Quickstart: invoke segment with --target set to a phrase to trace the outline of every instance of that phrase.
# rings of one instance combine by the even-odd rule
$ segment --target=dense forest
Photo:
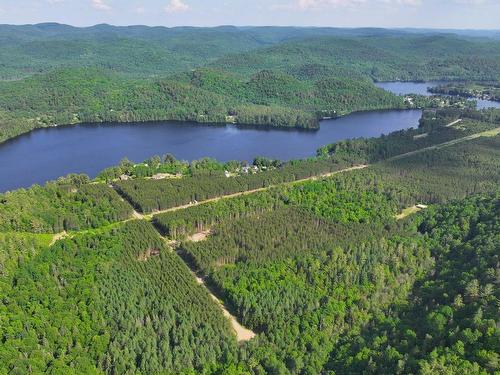
[[[128,76],[151,77],[186,71],[213,63],[221,66],[217,61],[230,55],[231,65],[241,64],[243,60],[255,56],[245,67],[261,70],[267,67],[259,60],[265,54],[269,55],[268,62],[280,62],[275,56],[282,57],[296,51],[291,61],[295,67],[301,66],[308,53],[313,53],[315,62],[321,59],[324,68],[342,68],[348,71],[365,71],[378,80],[415,78],[417,73],[423,79],[432,79],[436,70],[449,74],[474,76],[491,73],[491,67],[499,67],[493,58],[498,55],[498,38],[491,38],[494,33],[473,37],[454,31],[418,31],[365,28],[356,29],[289,27],[241,27],[225,26],[210,28],[177,27],[173,28],[138,26],[119,27],[105,24],[81,28],[53,23],[33,25],[0,25],[0,39],[5,51],[0,57],[0,78],[10,80],[63,67],[88,67],[109,68]],[[270,50],[256,54],[241,55],[246,52],[261,50],[266,48]],[[379,68],[371,70],[367,58],[374,61]],[[476,63],[465,66],[464,56]],[[313,48],[310,42],[315,40],[322,48]],[[346,50],[350,43],[357,48]],[[360,61],[364,64],[350,64]],[[305,72],[310,69],[299,68]]]
[[[424,112],[419,128],[382,137],[355,141],[352,147],[330,145],[315,158],[285,163],[257,157],[252,166],[204,159],[189,164],[175,160],[171,155],[150,158],[140,165],[125,160],[93,181],[82,175],[71,175],[48,184],[0,195],[0,373],[173,373],[236,374],[399,373],[494,373],[498,370],[497,285],[498,251],[498,187],[500,183],[500,136],[490,130],[498,128],[498,111],[441,110]],[[195,205],[143,218],[127,202],[146,212],[258,187],[269,187],[256,193]],[[255,338],[238,343],[231,325],[209,293],[215,293],[240,323],[257,334]],[[361,162],[371,162],[371,166],[306,181],[300,179],[350,167]],[[402,210],[417,204],[431,205],[428,209],[402,219],[397,216]],[[195,243],[191,238],[202,231],[209,237]],[[150,176],[162,172],[171,176],[157,181]],[[446,125],[462,118],[455,128]],[[483,137],[465,138],[482,131]],[[129,180],[116,180],[123,173]]]
[[[435,264],[432,271],[414,285],[406,303],[394,305],[391,310],[374,318],[359,334],[349,335],[341,340],[338,350],[332,354],[328,367],[337,374],[384,373],[402,374],[409,373],[433,374],[438,373],[465,373],[486,374],[498,371],[498,301],[500,297],[498,287],[498,262],[500,243],[500,203],[498,195],[488,196],[476,196],[428,211],[418,224],[419,231],[428,236]]]
[[[236,354],[236,344],[227,322],[205,290],[196,284],[185,264],[166,249],[164,242],[150,224],[140,221],[135,221],[110,230],[80,235],[58,242],[52,247],[38,247],[27,239],[22,242],[8,241],[6,245],[7,249],[20,245],[37,252],[6,276],[8,282],[2,283],[2,301],[0,305],[0,334],[2,341],[0,352],[0,371],[19,374],[32,372],[37,373],[157,373],[166,369],[177,372],[214,366],[221,361],[230,361]]]
[[[67,231],[101,227],[111,223],[129,218],[133,209],[111,188],[103,184],[90,184],[86,176],[75,176],[71,178],[49,183],[42,187],[36,185],[28,189],[21,189],[0,195],[0,231],[10,231],[40,233],[55,233]],[[86,182],[81,182],[82,178]]]
[[[214,235],[205,243],[183,245],[184,250],[204,269],[208,269],[210,279],[231,303],[242,322],[259,332],[258,340],[247,348],[248,362],[256,373],[320,373],[335,342],[345,330],[354,329],[363,323],[366,317],[380,309],[399,294],[404,295],[413,278],[423,271],[428,261],[427,249],[419,238],[403,238],[396,228],[385,228],[385,224],[343,224],[330,223],[295,209],[288,208],[254,218],[237,221],[218,227]]]
[[[500,43],[494,39],[468,38],[446,34],[425,35],[400,31],[369,29],[364,30],[273,28],[244,28],[224,27],[209,29],[128,27],[124,28],[102,25],[82,29],[56,24],[43,24],[30,26],[14,26],[0,25],[0,40],[5,44],[0,65],[0,142],[35,128],[89,122],[136,122],[170,120],[216,123],[252,124],[285,127],[317,128],[321,119],[363,110],[450,105],[449,100],[437,101],[423,97],[408,101],[374,86],[372,81],[391,80],[499,80]]]
[[[348,357],[336,358],[338,351],[348,344],[337,344],[344,328],[351,333],[353,342],[358,343],[356,333],[362,331],[367,323],[381,316],[378,309],[391,312],[392,308],[385,304],[385,298],[402,306],[406,305],[406,286],[425,279],[427,272],[432,276],[438,232],[448,244],[458,244],[460,240],[450,240],[446,225],[456,225],[442,220],[440,210],[427,212],[425,224],[420,224],[420,216],[416,221],[396,222],[393,215],[400,209],[417,203],[438,204],[483,192],[496,192],[499,185],[499,136],[424,153],[347,174],[339,175],[323,181],[305,183],[273,194],[280,202],[272,212],[250,209],[250,215],[226,218],[212,223],[212,234],[206,242],[182,244],[184,256],[199,269],[230,302],[241,321],[259,332],[259,342],[246,353],[255,373],[315,373],[334,368],[337,373],[358,373],[362,372],[387,373],[406,373],[420,369],[417,363],[409,361],[407,371],[404,354],[397,356],[380,349],[380,357],[355,355],[365,351],[362,346],[355,346],[354,361]],[[484,351],[472,358],[471,367],[488,372],[499,368],[495,361],[495,333],[491,331],[485,337]],[[482,196],[464,203],[467,208],[480,200],[490,211],[485,216],[464,210],[473,218],[479,217],[486,222],[497,215],[498,203],[490,197]],[[406,344],[405,352],[414,353],[419,342],[430,352],[425,332]],[[478,224],[484,239],[498,238],[498,223],[485,228]],[[430,368],[447,368],[443,358],[427,366],[421,363],[422,373],[430,373]],[[498,245],[487,242],[493,257],[488,267],[495,266],[498,255]],[[461,226],[469,227],[465,220],[453,229],[464,238],[469,238]],[[450,254],[448,258],[460,267],[468,261]],[[224,212],[227,203],[217,202],[213,212]],[[397,326],[394,340],[399,341],[406,330]],[[192,213],[191,220],[198,219],[199,209],[194,207],[185,211]],[[375,350],[391,346],[377,338]],[[455,369],[467,369],[468,364],[455,361]],[[189,218],[183,218],[181,222],[170,222],[175,226],[188,222]],[[451,203],[442,210],[450,209],[463,203]],[[398,281],[398,288],[390,287],[393,277]],[[172,214],[158,217],[164,224]],[[370,267],[377,269],[376,275],[370,274]],[[392,255],[391,245],[400,250]],[[415,313],[420,315],[421,307],[415,307]],[[432,237],[420,235],[433,231]],[[395,257],[390,261],[379,256]],[[493,323],[485,322],[485,330]],[[349,360],[356,363],[351,370]],[[207,229],[206,218],[201,224]],[[396,258],[405,255],[404,262]],[[431,325],[435,317],[430,313]],[[383,367],[393,363],[394,368]]]

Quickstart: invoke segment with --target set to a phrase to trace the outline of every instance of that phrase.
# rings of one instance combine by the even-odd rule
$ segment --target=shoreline
[[[254,124],[242,123],[220,122],[200,122],[193,120],[156,120],[134,121],[113,121],[91,122],[82,122],[63,124],[58,124],[36,127],[6,139],[0,142],[0,147],[21,137],[29,135],[36,131],[65,128],[70,128],[80,126],[98,126],[135,124],[139,125],[148,124],[171,123],[172,124],[191,124],[199,126],[214,127],[225,127],[232,126],[244,129],[253,129],[267,131],[282,131],[305,132],[315,132],[319,130],[322,122],[335,120],[359,113],[376,112],[401,111],[422,110],[426,108],[405,108],[394,107],[390,108],[370,109],[362,109],[340,114],[333,117],[318,118],[318,126],[313,127],[291,126],[279,126],[267,124]]]
[[[48,133],[28,133],[7,141],[4,147],[0,144],[0,148],[7,157],[18,154],[18,145],[25,155],[27,151],[23,145],[31,145],[29,149],[33,152],[44,152],[45,138],[49,145],[63,148],[62,153],[73,160],[58,160],[53,167],[48,166],[48,172],[38,172],[35,177],[26,176],[10,182],[5,181],[5,191],[26,188],[35,184],[41,185],[71,173],[83,173],[93,178],[99,172],[110,166],[117,165],[119,161],[126,156],[133,160],[142,161],[155,154],[170,152],[180,159],[195,160],[200,157],[195,149],[190,148],[192,144],[204,147],[203,155],[215,158],[220,161],[239,160],[251,160],[258,156],[262,156],[287,161],[314,157],[318,148],[326,144],[352,138],[380,136],[395,131],[411,127],[416,128],[423,112],[418,109],[404,109],[399,108],[370,111],[359,111],[344,115],[321,124],[320,130],[287,129],[251,126],[251,130],[240,130],[246,128],[238,125],[204,125],[195,123],[173,122],[151,126],[153,134],[158,134],[152,144],[141,142],[141,134],[149,134],[149,127],[142,128],[131,123],[115,123],[113,127],[106,128],[103,123],[89,124],[90,128],[83,128],[88,124],[77,124],[60,126],[63,132],[50,132],[50,128],[35,129],[39,131],[45,129]],[[71,154],[74,149],[62,143],[55,144],[51,139],[69,139],[70,143],[79,142],[71,134],[89,134],[90,139],[97,141],[103,157],[89,155],[83,151],[90,159],[86,162],[87,157],[80,162]],[[105,140],[117,133],[118,140],[121,133],[131,133],[137,141],[119,146],[114,142],[110,143]],[[39,161],[27,162],[18,164],[27,170],[33,165],[46,170]],[[127,145],[132,146],[137,143],[141,147],[140,157],[127,150]],[[236,148],[232,143],[233,138],[242,144],[243,149]],[[5,166],[5,173],[14,173],[15,167]],[[48,154],[54,156],[60,151],[54,150]],[[51,169],[58,169],[52,178]],[[247,145],[256,141],[256,147]],[[111,160],[108,164],[98,160]],[[226,151],[219,152],[217,145]],[[161,134],[167,134],[164,142]],[[169,127],[168,123],[179,125]],[[82,148],[76,145],[76,152]],[[260,147],[259,139],[264,142]],[[68,167],[59,167],[67,163]],[[76,168],[83,165],[87,168]],[[155,125],[159,122],[149,122]],[[186,141],[189,146],[183,146]]]

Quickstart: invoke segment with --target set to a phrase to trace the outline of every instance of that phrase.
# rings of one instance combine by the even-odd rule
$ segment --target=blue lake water
[[[375,83],[376,86],[391,92],[398,95],[413,94],[417,94],[427,96],[433,95],[427,89],[433,87],[447,83],[442,81],[430,81],[428,82],[381,82]],[[500,102],[496,101],[492,101],[474,98],[470,100],[476,100],[478,109],[495,108],[500,108]]]
[[[375,83],[376,86],[385,90],[393,93],[397,95],[413,94],[417,94],[427,96],[431,96],[432,94],[428,92],[428,88],[435,87],[441,84],[445,84],[447,82],[437,81],[430,81],[428,82],[379,82]]]
[[[409,110],[405,111],[377,111],[356,113],[338,119],[322,121],[320,129],[316,131],[308,131],[292,129],[283,130],[274,128],[203,125],[192,123],[164,122],[147,123],[105,124],[86,124],[43,129],[39,129],[0,144],[0,192],[22,187],[28,187],[35,183],[42,184],[47,181],[71,173],[85,173],[92,177],[105,168],[116,164],[125,157],[137,162],[142,161],[155,154],[160,155],[171,152],[177,159],[192,160],[207,156],[223,161],[234,160],[243,160],[252,161],[255,156],[262,156],[284,160],[304,158],[315,155],[317,148],[326,144],[345,139],[379,136],[393,131],[416,126],[421,115],[421,110]]]

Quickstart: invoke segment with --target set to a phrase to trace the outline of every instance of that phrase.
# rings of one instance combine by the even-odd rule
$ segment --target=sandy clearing
[[[190,236],[189,235],[186,239],[186,241],[193,242],[200,242],[206,240],[211,233],[211,229],[195,233]]]
[[[401,220],[411,215],[420,211],[422,210],[415,205],[404,209],[403,209],[401,213],[395,216],[396,220]]]
[[[50,246],[54,245],[57,241],[65,238],[68,237],[68,233],[65,231],[63,231],[63,232],[55,234],[52,239],[49,245]]]
[[[238,342],[248,341],[255,337],[256,335],[254,332],[244,327],[238,322],[234,316],[229,313],[229,312],[224,306],[221,301],[217,299],[214,295],[211,294],[211,297],[218,303],[222,310],[224,316],[226,316],[230,321],[232,327],[236,334]]]
[[[397,215],[395,215],[396,220],[400,220],[405,218],[411,215],[426,209],[428,208],[428,205],[426,205],[421,203],[410,207],[403,209],[401,213]]]
[[[132,215],[133,219],[137,219],[141,220],[144,219],[144,215],[140,213],[134,209],[132,213]]]

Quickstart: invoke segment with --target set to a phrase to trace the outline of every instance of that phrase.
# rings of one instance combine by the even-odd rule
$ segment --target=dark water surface
[[[443,81],[430,81],[428,82],[379,82],[375,83],[376,86],[385,90],[393,93],[397,95],[413,94],[417,94],[427,96],[433,95],[429,92],[428,93],[428,88],[435,87],[442,84],[447,83]]]
[[[371,137],[410,127],[417,127],[421,113],[418,109],[406,111],[380,111],[356,113],[339,119],[322,121],[320,131],[282,130],[274,128],[202,125],[191,123],[166,122],[114,124],[91,124],[43,129],[39,129],[6,142],[0,145],[0,192],[22,187],[28,187],[35,183],[42,184],[47,181],[71,173],[85,173],[92,177],[105,168],[117,164],[124,156],[136,162],[142,161],[153,155],[171,153],[179,159],[192,160],[207,156],[223,161],[234,159],[252,161],[255,156],[263,156],[283,160],[298,159],[315,155],[316,149],[326,144],[345,139],[360,137]]]
[[[375,83],[376,86],[383,89],[398,95],[413,94],[417,94],[427,96],[433,95],[427,89],[433,87],[443,84],[448,83],[443,81],[430,81],[428,82],[381,82]],[[478,109],[494,108],[500,108],[500,102],[496,101],[492,101],[481,99],[472,98],[469,100],[476,100]]]

